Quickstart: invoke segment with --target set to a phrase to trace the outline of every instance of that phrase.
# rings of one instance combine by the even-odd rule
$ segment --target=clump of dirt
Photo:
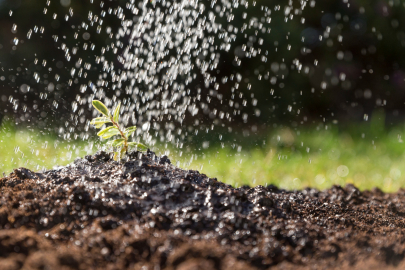
[[[0,270],[27,269],[131,269],[148,270],[230,269],[234,270],[265,269],[331,269],[335,268],[374,269],[405,268],[405,218],[405,191],[401,190],[394,194],[385,194],[377,189],[361,192],[351,184],[344,187],[335,186],[325,191],[310,189],[295,192],[278,189],[274,186],[264,186],[235,188],[195,171],[181,169],[172,165],[167,157],[159,157],[150,151],[144,153],[134,151],[124,163],[113,161],[109,154],[102,152],[80,159],[65,167],[40,173],[36,173],[24,168],[17,169],[7,177],[0,179]]]

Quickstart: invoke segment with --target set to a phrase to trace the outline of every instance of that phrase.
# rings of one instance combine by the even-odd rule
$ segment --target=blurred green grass
[[[9,173],[14,169],[20,167],[25,167],[36,171],[53,168],[55,166],[61,166],[66,165],[78,157],[83,156],[94,151],[92,143],[80,141],[76,141],[69,143],[54,135],[49,135],[41,130],[21,129],[17,129],[14,125],[9,122],[5,122],[0,127],[0,173]]]
[[[244,137],[240,131],[239,136],[231,134],[239,144],[212,144],[203,143],[203,137],[181,149],[177,149],[158,145],[153,148],[158,154],[168,154],[174,164],[186,169],[195,169],[219,180],[236,186],[273,184],[285,189],[301,189],[309,186],[323,189],[335,184],[342,185],[353,183],[361,189],[370,189],[376,186],[389,193],[405,186],[405,145],[402,141],[401,137],[405,130],[405,126],[396,126],[386,130],[381,122],[372,121],[362,125],[347,126],[341,132],[335,127],[319,125],[318,127],[302,128],[297,131],[290,128],[279,128],[268,133]],[[49,169],[55,166],[63,166],[77,158],[97,151],[98,142],[73,141],[69,144],[56,136],[44,135],[39,131],[19,130],[9,123],[5,123],[0,128],[0,172],[10,173],[14,168],[23,166],[34,170]]]
[[[364,139],[361,134],[356,136],[348,133],[338,133],[334,131],[310,131],[294,136],[292,130],[284,129],[277,132],[269,138],[270,143],[257,148],[244,148],[239,152],[228,148],[215,151],[208,151],[196,157],[196,154],[188,167],[200,169],[210,177],[214,177],[233,185],[258,185],[273,184],[285,189],[301,189],[309,186],[324,189],[334,185],[344,185],[351,182],[363,190],[378,187],[385,191],[393,192],[405,186],[405,145],[398,136],[400,130],[394,130],[382,136],[371,138],[364,133]],[[282,139],[290,138],[286,141]]]

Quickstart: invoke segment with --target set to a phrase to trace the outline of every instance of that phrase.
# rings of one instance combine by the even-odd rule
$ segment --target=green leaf
[[[119,118],[121,103],[119,103],[115,109],[113,114],[113,118],[114,122],[118,123],[119,119]]]
[[[94,127],[98,129],[99,129],[105,124],[99,124]]]
[[[101,136],[103,139],[108,139],[114,136],[119,135],[120,135],[120,132],[116,130],[112,130]]]
[[[106,117],[97,117],[99,118],[94,118],[90,123],[91,125],[95,125],[97,129],[98,128],[102,128],[100,127],[106,123],[110,123],[112,121]]]
[[[98,110],[101,113],[107,117],[111,116],[110,115],[110,114],[107,108],[101,101],[97,100],[93,100],[92,104],[94,108]]]
[[[125,136],[128,137],[132,135],[135,131],[136,130],[136,126],[132,126],[132,127],[127,128],[124,133],[125,133]]]
[[[109,127],[108,127],[98,132],[97,135],[100,136],[104,135],[105,133],[113,129],[114,129],[118,130],[116,126],[111,126]]]
[[[115,135],[119,135],[120,133],[117,127],[115,126],[111,126],[104,129],[97,133],[97,135],[103,138],[103,139],[107,139]]]
[[[114,147],[116,147],[124,144],[125,140],[123,139],[117,139],[113,141],[112,141],[111,145]]]
[[[139,151],[140,150],[146,150],[147,148],[147,146],[143,145],[145,144],[134,142],[130,142],[129,141],[128,146],[137,147]]]

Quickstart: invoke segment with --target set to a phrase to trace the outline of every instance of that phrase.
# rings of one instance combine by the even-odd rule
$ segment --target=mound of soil
[[[36,173],[24,168],[17,169],[7,177],[0,179],[0,270],[27,269],[113,269],[166,270],[230,269],[234,270],[265,269],[331,269],[335,268],[372,269],[405,268],[404,189],[394,194],[385,194],[378,189],[362,192],[350,184],[344,188],[336,186],[324,191],[309,189],[291,192],[268,186],[234,188],[196,171],[180,169],[172,165],[167,157],[157,157],[153,152],[133,152],[126,162],[119,163],[112,160],[110,155],[102,152],[80,159],[65,167],[40,173]]]

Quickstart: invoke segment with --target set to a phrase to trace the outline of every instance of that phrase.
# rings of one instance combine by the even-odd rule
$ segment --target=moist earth
[[[102,152],[80,159],[65,167],[38,173],[22,168],[17,169],[7,177],[0,179],[0,270],[29,269],[102,269],[177,270],[230,269],[234,270],[273,269],[378,269],[405,268],[405,209],[405,191],[401,189],[397,193],[386,194],[378,189],[361,192],[353,184],[345,187],[335,186],[323,191],[309,188],[299,191],[286,191],[273,186],[263,186],[235,188],[192,170],[184,170],[173,165],[166,156],[158,157],[152,151],[131,153],[125,161],[114,162],[109,154]]]

